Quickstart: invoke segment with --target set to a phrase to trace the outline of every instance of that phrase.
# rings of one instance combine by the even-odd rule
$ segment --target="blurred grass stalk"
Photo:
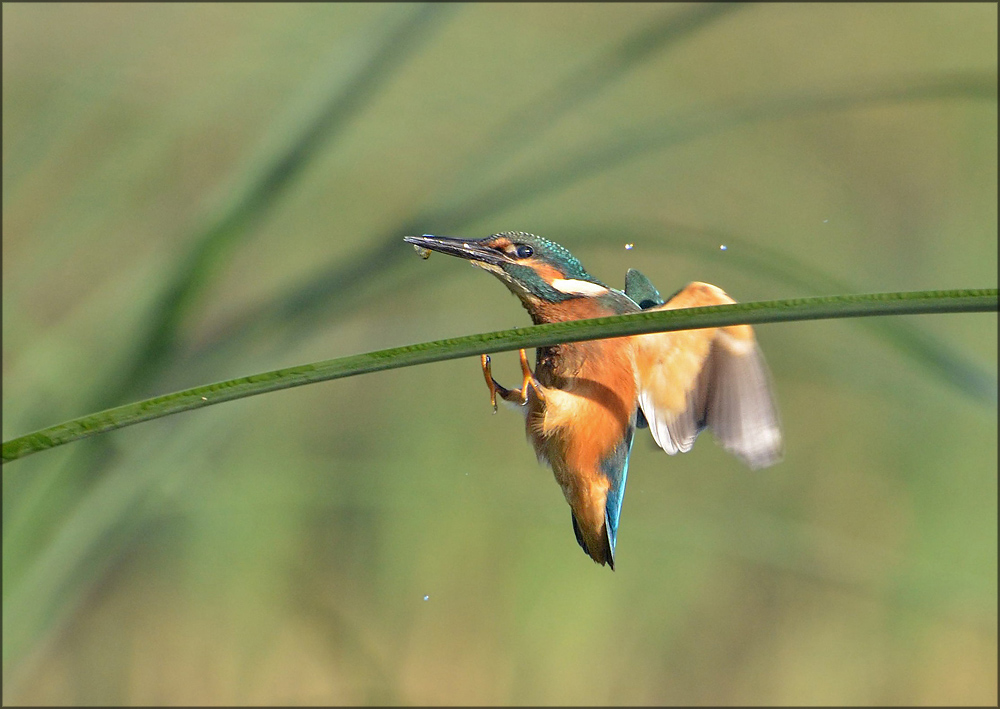
[[[399,224],[373,241],[373,245],[352,259],[333,263],[303,284],[258,306],[253,306],[218,329],[221,334],[207,347],[197,350],[198,357],[211,352],[230,352],[237,343],[242,347],[248,334],[283,329],[282,341],[293,341],[313,331],[317,318],[344,317],[368,299],[373,284],[385,291],[386,281],[409,254],[397,246],[400,235],[430,232],[452,234],[475,222],[565,189],[580,181],[656,151],[680,145],[688,141],[759,123],[888,103],[957,99],[970,100],[996,100],[997,90],[996,74],[968,72],[954,75],[897,79],[855,89],[814,91],[755,99],[739,104],[708,108],[683,116],[662,119],[631,130],[623,137],[614,137],[547,162],[544,166],[484,186],[479,192],[463,198],[455,198]],[[919,339],[896,336],[894,344],[939,378],[945,370],[976,371],[959,353],[925,333]],[[989,378],[981,373],[968,377],[944,377],[954,382]],[[521,133],[523,142],[531,140],[537,133],[528,129]],[[747,262],[744,269],[751,274],[758,264]],[[489,165],[488,154],[475,164]],[[857,289],[845,286],[839,292],[851,292]],[[964,391],[980,397],[979,391]],[[806,264],[795,264],[813,272]]]
[[[252,161],[242,176],[243,186],[230,191],[228,199],[209,221],[203,232],[192,239],[190,250],[177,261],[172,280],[151,314],[147,333],[142,336],[130,370],[97,391],[104,401],[111,402],[146,385],[164,365],[175,348],[178,332],[199,293],[203,292],[228,253],[264,214],[268,212],[322,150],[326,149],[364,109],[413,53],[432,37],[454,8],[446,4],[428,3],[414,7],[391,5],[388,15],[403,15],[403,19],[375,23],[372,31],[357,38],[355,54],[360,60],[346,68],[336,65],[327,81],[333,88],[318,93],[324,102],[308,109],[313,115],[287,146],[269,159]]]

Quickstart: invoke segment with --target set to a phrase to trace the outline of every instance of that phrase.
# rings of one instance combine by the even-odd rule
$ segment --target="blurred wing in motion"
[[[777,412],[771,392],[769,373],[751,327],[746,324],[726,327],[659,333],[636,336],[636,363],[640,407],[657,444],[669,454],[689,451],[697,435],[706,427],[710,428],[721,446],[755,469],[771,465],[782,457],[782,437]],[[694,281],[656,310],[727,304],[735,302],[718,287]]]

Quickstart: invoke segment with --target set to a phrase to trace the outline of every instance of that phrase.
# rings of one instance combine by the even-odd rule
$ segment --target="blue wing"
[[[639,306],[643,310],[656,306],[662,305],[666,303],[658,291],[648,278],[636,269],[628,269],[626,276],[625,294]]]

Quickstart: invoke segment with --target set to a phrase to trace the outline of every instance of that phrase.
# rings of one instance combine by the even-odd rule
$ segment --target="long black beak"
[[[510,263],[510,258],[498,250],[483,245],[482,240],[472,240],[457,238],[428,235],[420,236],[405,236],[404,241],[415,246],[466,259],[477,262],[499,265]]]

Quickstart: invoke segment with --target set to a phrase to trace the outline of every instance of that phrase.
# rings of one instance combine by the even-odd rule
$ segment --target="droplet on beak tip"
[[[429,258],[431,254],[431,250],[418,245],[414,243],[413,247],[416,252],[421,258],[425,260]]]

